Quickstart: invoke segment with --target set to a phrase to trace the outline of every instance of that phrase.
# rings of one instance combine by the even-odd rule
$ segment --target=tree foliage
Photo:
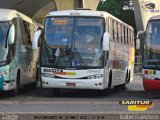
[[[134,28],[136,28],[134,14],[133,7],[131,1],[132,0],[106,0],[103,5],[101,2],[98,6],[97,10],[101,11],[105,11],[120,19],[121,20],[130,25]]]

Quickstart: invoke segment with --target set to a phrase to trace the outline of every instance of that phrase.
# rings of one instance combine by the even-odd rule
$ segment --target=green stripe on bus
[[[3,91],[3,85],[4,77],[0,77],[0,91]]]

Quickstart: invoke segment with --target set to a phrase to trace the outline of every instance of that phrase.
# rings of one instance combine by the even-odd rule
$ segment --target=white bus
[[[38,24],[32,21],[32,19],[21,13],[15,10],[7,9],[0,9],[0,91],[6,91],[10,95],[14,95],[18,94],[18,89],[23,86],[27,84],[32,83],[36,85],[37,64],[38,56],[38,49],[33,51],[32,48],[32,43],[31,39],[34,35],[34,32],[38,30],[37,29],[38,27],[43,28]]]
[[[38,40],[41,37],[40,65],[41,69],[41,83],[43,88],[53,88],[53,93],[56,95],[60,94],[61,88],[74,89],[93,89],[102,90],[113,87],[118,88],[125,89],[128,83],[133,79],[134,57],[134,37],[133,28],[115,17],[106,12],[99,11],[83,10],[68,10],[64,11],[54,11],[47,14],[44,24],[44,31],[40,30],[36,32],[33,43],[33,49],[36,49]]]

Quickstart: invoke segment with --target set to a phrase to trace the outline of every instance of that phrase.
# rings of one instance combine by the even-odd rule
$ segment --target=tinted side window
[[[115,20],[114,25],[114,33],[115,41],[119,40],[118,39],[118,34],[117,36],[118,31],[117,26],[117,22]]]
[[[114,24],[114,20],[112,20],[112,31],[113,29],[112,33],[113,37],[112,35],[113,38],[113,41],[115,41],[115,29]]]
[[[128,44],[128,31],[126,27],[125,28],[125,44]]]
[[[120,43],[122,42],[121,38],[122,34],[121,28],[121,24],[118,24],[118,39]]]
[[[20,19],[20,29],[21,33],[22,43],[23,45],[27,45],[31,46],[32,45],[31,40],[30,34],[29,23]]]
[[[122,43],[124,43],[124,28],[125,27],[121,26],[122,36],[121,35]]]
[[[130,34],[130,30],[128,28],[128,45],[132,44],[131,43]]]

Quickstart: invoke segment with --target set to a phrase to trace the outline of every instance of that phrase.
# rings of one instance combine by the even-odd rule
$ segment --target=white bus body
[[[31,38],[33,38],[34,34],[38,27],[43,27],[33,21],[32,20],[32,19],[25,15],[15,10],[7,9],[0,9],[0,91],[8,91],[12,93],[12,95],[18,94],[17,93],[19,88],[24,85],[31,83],[36,83],[37,65],[38,55],[39,51],[38,49],[33,51],[32,48],[32,42]]]
[[[43,88],[54,88],[54,92],[58,91],[62,88],[77,89],[91,89],[104,90],[104,89],[117,86],[125,90],[126,85],[133,79],[134,57],[134,37],[133,28],[106,12],[99,11],[83,10],[67,10],[65,11],[58,11],[50,12],[46,17],[44,25],[45,26],[42,37],[41,54],[40,60],[41,62],[41,80]],[[88,34],[93,34],[93,37],[87,37]],[[36,48],[34,45],[32,49]]]

